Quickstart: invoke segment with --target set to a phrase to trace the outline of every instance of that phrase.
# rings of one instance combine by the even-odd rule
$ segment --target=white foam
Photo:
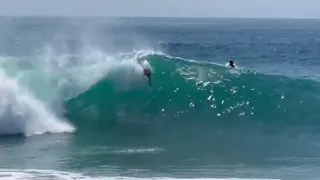
[[[115,153],[124,154],[141,154],[154,153],[158,153],[164,151],[165,151],[165,149],[159,148],[132,148],[128,149],[119,149],[114,151]]]
[[[58,171],[50,170],[38,170],[34,169],[22,170],[9,170],[4,169],[0,170],[0,180],[28,180],[39,179],[44,180],[48,179],[65,180],[72,180],[76,179],[89,180],[267,180],[269,179],[241,178],[182,178],[160,177],[149,177],[145,178],[127,177],[120,176],[116,177],[101,177],[103,176],[96,177],[92,177],[88,176],[78,173],[74,173]]]
[[[33,97],[17,83],[17,80],[9,78],[0,72],[0,129],[0,135],[17,134],[23,134],[27,136],[36,134],[40,134],[49,132],[53,133],[70,132],[74,131],[74,127],[66,122],[58,119],[54,114],[49,111],[42,102],[38,100]]]

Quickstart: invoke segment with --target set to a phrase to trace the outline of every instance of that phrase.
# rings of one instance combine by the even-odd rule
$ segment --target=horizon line
[[[88,16],[66,15],[68,16],[62,15],[12,15],[1,15],[0,13],[0,18],[6,17],[9,18],[59,18],[123,18],[128,19],[133,18],[137,19],[138,18],[142,18],[163,19],[212,19],[229,19],[250,20],[320,20],[320,18],[309,18],[303,17],[299,18],[295,17],[231,17],[233,16],[227,17],[220,17],[200,16],[193,17],[191,16],[100,16],[96,15]]]

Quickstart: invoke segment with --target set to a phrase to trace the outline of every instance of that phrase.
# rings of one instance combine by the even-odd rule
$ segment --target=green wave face
[[[83,93],[67,101],[64,105],[66,111],[65,116],[81,128],[103,128],[109,124],[121,121],[132,121],[136,122],[153,121],[188,121],[209,122],[215,124],[236,124],[247,122],[269,123],[298,125],[316,122],[313,116],[319,103],[316,89],[319,88],[319,84],[310,80],[292,79],[286,77],[261,74],[242,69],[232,70],[218,65],[188,61],[163,55],[149,55],[145,57],[152,66],[152,88],[148,87],[147,82],[140,73],[130,74],[128,69],[117,69]]]

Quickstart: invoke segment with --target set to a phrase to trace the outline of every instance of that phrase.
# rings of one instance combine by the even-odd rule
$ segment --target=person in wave
[[[139,60],[138,61],[138,62],[141,66],[143,69],[143,73],[144,77],[146,77],[148,81],[149,86],[152,87],[151,82],[151,68],[149,64],[146,60],[141,59]]]
[[[152,87],[151,84],[151,70],[149,68],[145,67],[143,69],[144,76],[148,79],[149,86]]]
[[[235,66],[233,60],[230,60],[229,63],[229,67],[234,68],[235,68]]]

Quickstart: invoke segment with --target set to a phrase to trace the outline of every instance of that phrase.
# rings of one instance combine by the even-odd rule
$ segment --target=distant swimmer
[[[233,60],[230,60],[229,63],[229,67],[234,68],[235,68]]]

